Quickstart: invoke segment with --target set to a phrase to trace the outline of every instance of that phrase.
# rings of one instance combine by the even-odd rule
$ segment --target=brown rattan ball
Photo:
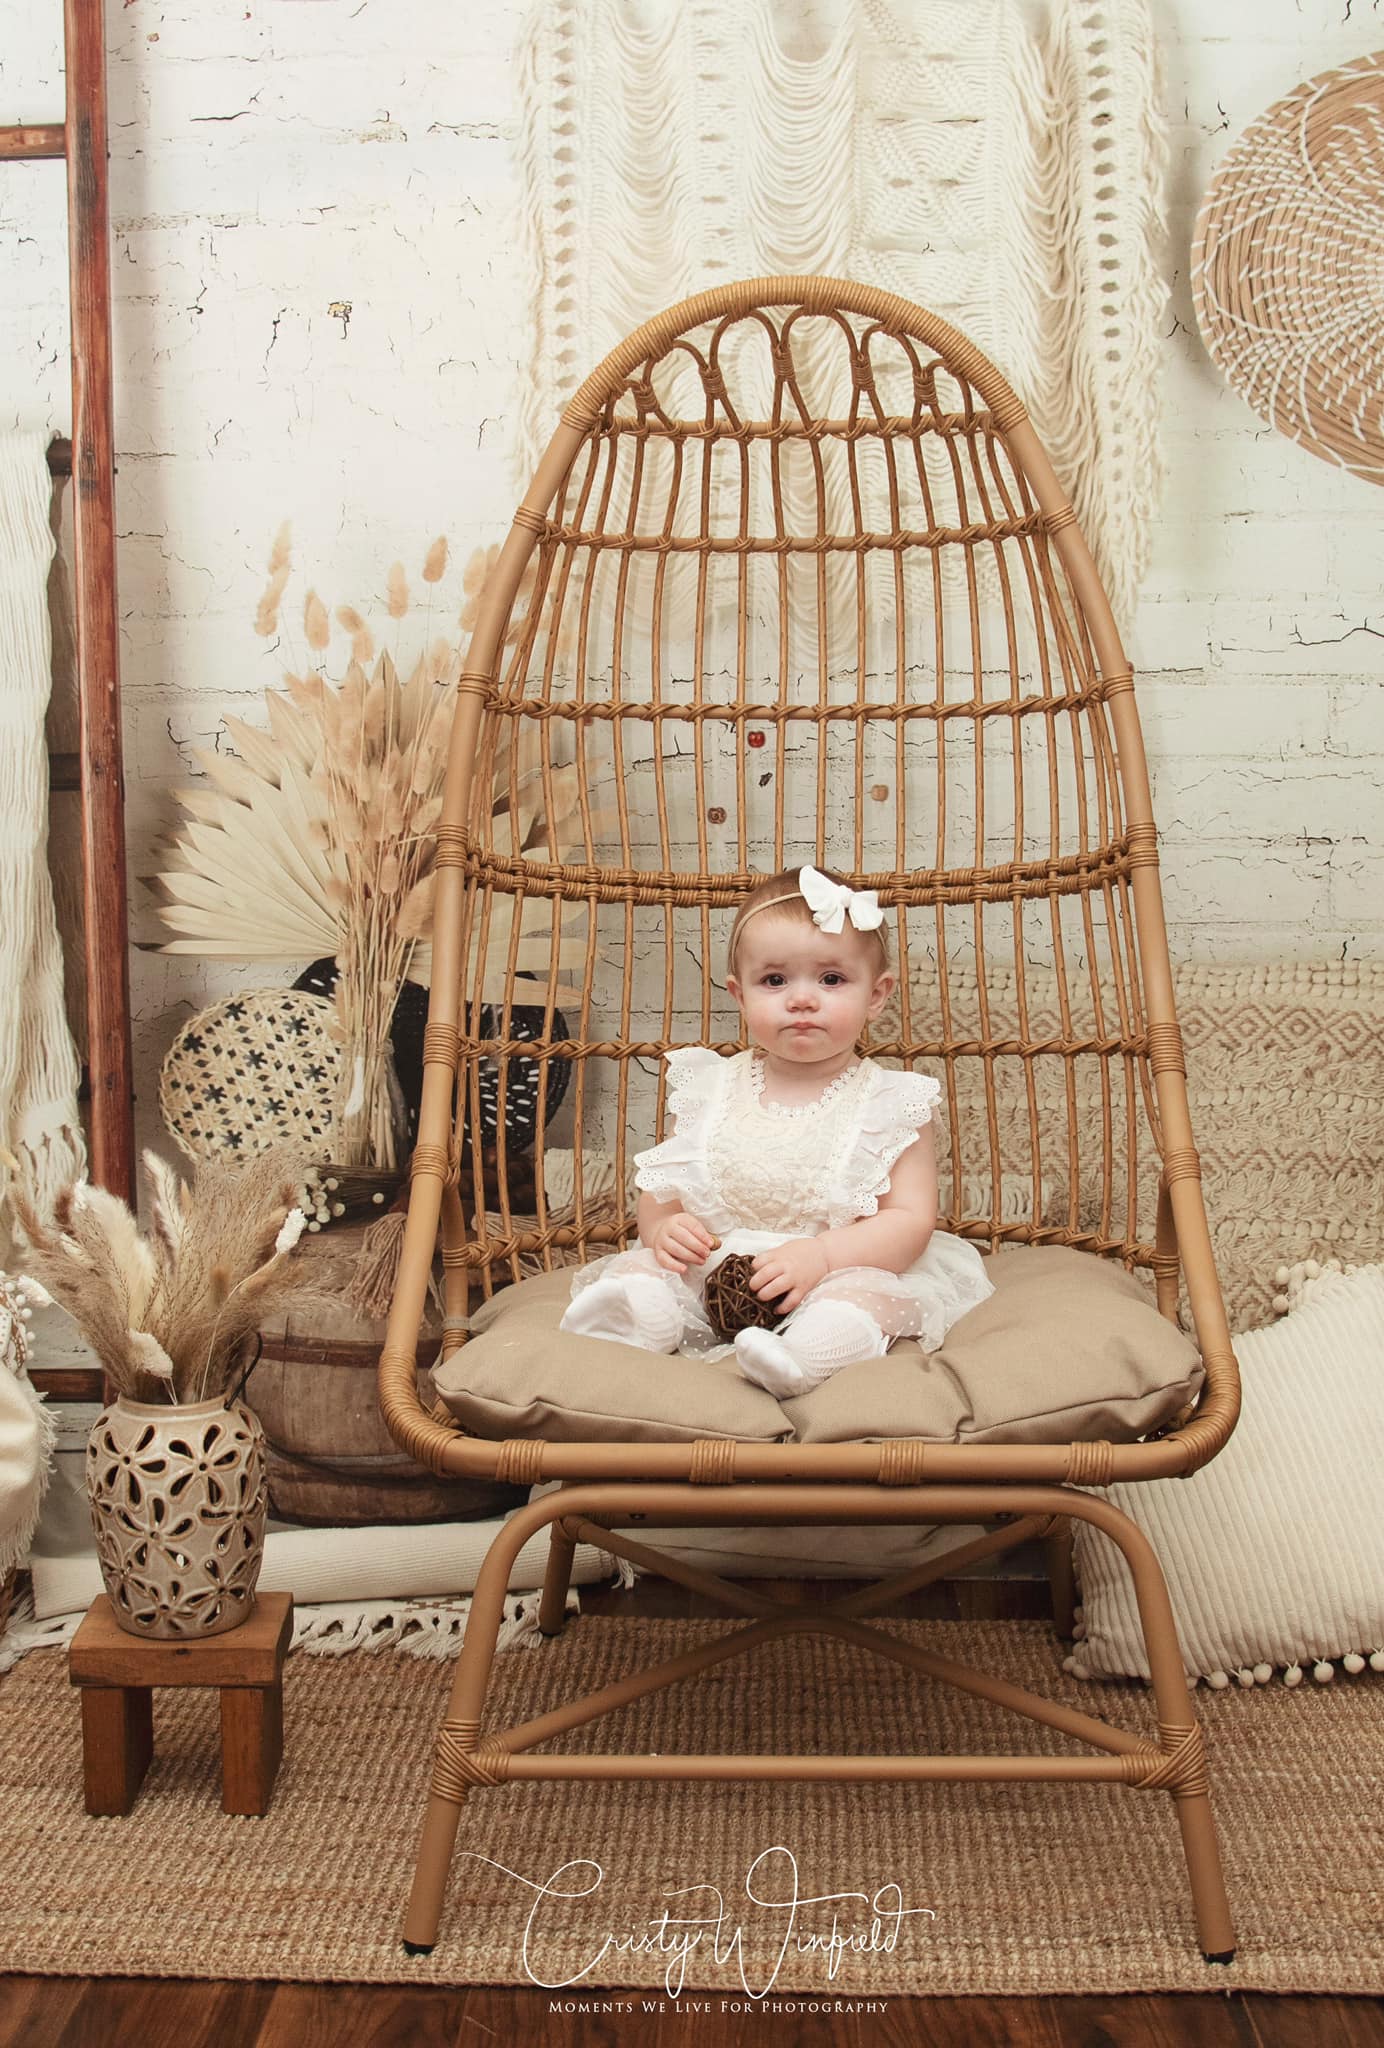
[[[782,1318],[775,1301],[757,1296],[750,1287],[755,1257],[749,1254],[728,1254],[711,1272],[704,1283],[703,1302],[709,1322],[724,1341],[731,1342],[742,1328],[773,1328]]]

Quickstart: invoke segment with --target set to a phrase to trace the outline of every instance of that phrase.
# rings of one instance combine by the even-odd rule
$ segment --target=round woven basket
[[[161,1068],[159,1103],[168,1131],[192,1158],[245,1156],[296,1140],[309,1161],[328,1157],[340,1053],[328,1030],[332,1004],[318,996],[291,990],[247,991],[194,1015],[174,1039]]]
[[[1384,241],[1384,51],[1308,80],[1254,121],[1228,152],[1202,204],[1193,246],[1192,281],[1197,320],[1209,352],[1230,383],[1259,416],[1307,450],[1376,484],[1384,481],[1384,278],[1379,257]]]

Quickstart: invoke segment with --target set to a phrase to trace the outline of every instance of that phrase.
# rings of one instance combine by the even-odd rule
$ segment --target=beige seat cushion
[[[570,1295],[570,1271],[542,1275],[501,1291],[475,1312],[469,1341],[434,1370],[434,1387],[463,1428],[484,1438],[539,1437],[554,1441],[692,1440],[717,1437],[826,1443],[916,1437],[938,1442],[1133,1440],[1172,1418],[1200,1386],[1203,1372],[1194,1345],[1156,1311],[1141,1284],[1108,1260],[1060,1248],[1016,1248],[998,1252],[988,1263],[997,1293],[957,1323],[940,1351],[926,1356],[913,1341],[898,1341],[885,1357],[848,1366],[810,1393],[782,1404],[741,1377],[732,1354],[711,1362],[560,1332],[557,1326]]]

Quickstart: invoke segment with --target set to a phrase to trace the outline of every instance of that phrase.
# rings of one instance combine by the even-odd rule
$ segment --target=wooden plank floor
[[[865,2014],[720,2010],[721,1994],[686,1994],[678,2001],[637,1991],[591,1993],[591,2003],[620,2003],[613,2013],[554,2011],[554,1994],[529,1987],[419,1988],[108,1977],[93,1979],[0,1975],[0,2048],[486,2048],[487,2042],[541,2041],[547,2048],[756,2048],[781,2043],[790,2048],[977,2048],[1384,2048],[1384,2000],[1233,1993],[1058,1997],[890,1999],[881,2010]],[[925,1588],[888,1609],[889,1614],[949,1619],[1034,1618],[1049,1614],[1044,1583],[979,1576]],[[665,1580],[641,1580],[633,1589],[581,1588],[582,1611],[619,1616],[724,1617],[724,1608]],[[840,1588],[840,1581],[762,1580],[754,1582],[784,1599],[811,1601]],[[711,2000],[715,2011],[695,2015],[687,2009],[690,1997]]]

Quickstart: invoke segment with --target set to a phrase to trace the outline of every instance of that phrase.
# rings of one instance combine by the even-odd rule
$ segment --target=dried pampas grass
[[[195,1401],[230,1390],[246,1338],[257,1326],[260,1298],[275,1281],[306,1220],[295,1199],[304,1166],[296,1148],[277,1148],[236,1163],[204,1162],[190,1187],[151,1151],[143,1156],[151,1213],[151,1232],[144,1236],[127,1206],[109,1192],[78,1181],[60,1191],[50,1221],[41,1220],[21,1186],[11,1189],[16,1214],[28,1244],[26,1263],[48,1292],[70,1315],[120,1393],[137,1400]]]

